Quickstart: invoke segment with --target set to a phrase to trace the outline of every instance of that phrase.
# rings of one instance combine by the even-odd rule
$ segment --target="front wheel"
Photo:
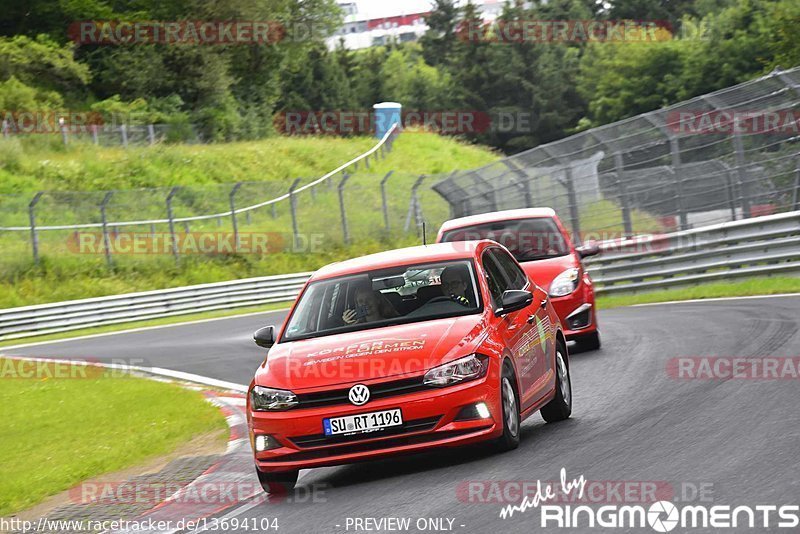
[[[601,348],[601,344],[600,335],[598,331],[593,332],[593,333],[575,338],[576,345],[576,349],[581,352],[585,352],[598,350]]]
[[[572,401],[571,380],[569,367],[566,358],[566,351],[560,343],[556,347],[556,393],[554,398],[540,410],[542,416],[545,421],[549,423],[565,420],[570,417],[572,409]]]
[[[299,471],[273,472],[263,472],[256,468],[259,481],[264,491],[269,494],[276,495],[281,495],[286,494],[293,490],[297,482]]]
[[[503,434],[496,440],[496,447],[498,451],[503,452],[515,449],[519,446],[520,440],[520,415],[518,397],[516,393],[514,373],[509,364],[504,364],[502,374],[500,386],[500,393],[502,410],[503,428]]]

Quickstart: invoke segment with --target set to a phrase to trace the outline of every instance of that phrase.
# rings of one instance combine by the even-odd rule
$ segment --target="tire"
[[[515,376],[510,364],[504,362],[500,385],[500,394],[502,410],[503,430],[503,434],[495,441],[495,448],[500,452],[505,452],[518,448],[520,441],[520,433],[521,421],[519,405],[519,397],[516,391],[515,382],[516,384]]]
[[[541,408],[540,412],[544,420],[549,423],[561,421],[569,418],[572,411],[572,396],[570,370],[569,369],[567,353],[563,344],[559,342],[556,346],[556,393],[554,398],[548,404]]]
[[[291,492],[294,488],[298,479],[299,471],[273,472],[263,472],[256,468],[259,481],[264,491],[269,494],[276,495],[282,495]]]
[[[595,332],[587,335],[576,338],[576,348],[582,352],[599,350],[601,348],[601,344],[600,335],[598,331]]]

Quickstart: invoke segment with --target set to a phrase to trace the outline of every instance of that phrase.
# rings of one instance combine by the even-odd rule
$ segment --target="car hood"
[[[553,280],[561,273],[567,269],[580,266],[580,264],[573,254],[552,258],[530,261],[521,263],[521,265],[528,276],[539,286],[548,291]]]
[[[390,377],[417,376],[438,365],[470,353],[479,345],[485,335],[485,314],[472,315],[419,322],[277,344],[270,351],[266,360],[256,372],[254,384],[297,392],[357,382],[364,382]]]

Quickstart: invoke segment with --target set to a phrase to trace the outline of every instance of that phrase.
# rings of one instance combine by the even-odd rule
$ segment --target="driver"
[[[452,265],[444,269],[440,276],[443,295],[458,303],[468,307],[472,305],[467,295],[467,290],[469,283],[469,273],[466,265]]]

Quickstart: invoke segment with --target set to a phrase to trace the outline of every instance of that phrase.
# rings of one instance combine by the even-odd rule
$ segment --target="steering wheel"
[[[437,296],[430,300],[426,304],[438,302],[443,302],[445,301],[454,302],[466,307],[470,307],[469,301],[464,297],[458,297],[454,295],[450,296]]]
[[[429,304],[437,302],[452,301],[451,297],[447,296],[437,296],[426,302],[428,303],[425,304]]]

